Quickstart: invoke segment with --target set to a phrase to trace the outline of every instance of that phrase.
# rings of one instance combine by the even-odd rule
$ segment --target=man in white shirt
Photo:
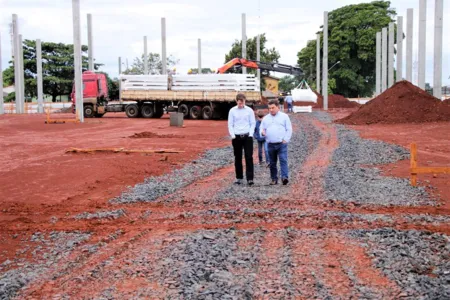
[[[245,105],[246,98],[244,94],[238,94],[236,97],[237,106],[233,107],[229,112],[228,121],[228,125],[229,133],[232,139],[232,143],[235,159],[235,166],[236,180],[235,184],[242,184],[243,178],[242,151],[244,150],[246,167],[246,176],[247,182],[250,186],[254,184],[253,143],[253,135],[256,123],[254,112],[251,108]]]
[[[279,103],[276,99],[269,102],[269,110],[270,114],[266,115],[263,119],[260,128],[262,136],[265,136],[268,147],[270,162],[271,185],[275,185],[278,184],[278,176],[277,163],[278,157],[280,162],[281,176],[283,185],[287,185],[289,181],[288,158],[288,154],[287,147],[292,135],[292,125],[287,114],[279,110]]]

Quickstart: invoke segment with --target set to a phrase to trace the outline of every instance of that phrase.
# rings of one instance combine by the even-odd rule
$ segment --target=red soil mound
[[[375,98],[370,101],[348,116],[342,119],[336,121],[336,123],[357,125],[381,123],[384,124],[410,123],[417,123],[443,121],[450,121],[450,106],[445,104],[440,100],[436,98],[414,85],[407,81],[400,81]]]

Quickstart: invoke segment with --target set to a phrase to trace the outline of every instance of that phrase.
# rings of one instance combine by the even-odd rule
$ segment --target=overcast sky
[[[202,38],[202,67],[218,68],[223,65],[225,54],[229,51],[234,40],[241,39],[241,13],[247,13],[247,34],[249,38],[265,32],[268,39],[267,46],[276,48],[281,55],[280,63],[296,65],[298,51],[305,47],[308,40],[315,39],[315,34],[323,23],[323,11],[331,11],[345,5],[371,1],[333,0],[280,0],[276,1],[262,0],[177,0],[173,1],[131,0],[81,0],[81,27],[83,44],[87,44],[87,13],[93,14],[94,54],[96,62],[103,63],[102,69],[114,77],[118,75],[118,56],[131,65],[134,57],[140,56],[143,52],[143,35],[148,36],[148,52],[161,52],[161,18],[166,17],[167,37],[167,52],[178,59],[177,72],[185,75],[190,67],[197,67],[197,39]],[[18,14],[20,31],[24,39],[35,39],[39,38],[43,41],[73,43],[72,0],[0,0],[0,28],[2,48],[2,67],[6,68],[11,57],[11,46],[9,28],[13,13]],[[434,0],[428,0],[427,11],[427,56],[426,81],[432,83],[433,71],[434,9]],[[417,62],[418,32],[418,8],[419,0],[392,0],[391,5],[404,20],[406,25],[406,8],[414,8],[414,53],[413,60]],[[444,38],[443,53],[443,84],[450,84],[450,45]],[[450,36],[450,3],[444,0],[444,25],[443,36]],[[414,69],[413,82],[417,82],[417,65]]]

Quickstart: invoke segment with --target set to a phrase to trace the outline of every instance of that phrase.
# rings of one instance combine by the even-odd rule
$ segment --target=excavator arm
[[[304,75],[304,74],[301,68],[283,64],[277,63],[270,63],[262,62],[240,58],[234,58],[225,64],[225,65],[218,69],[217,73],[223,74],[231,68],[236,67],[245,67],[255,69],[259,69],[262,71],[271,71],[285,73],[298,76]]]

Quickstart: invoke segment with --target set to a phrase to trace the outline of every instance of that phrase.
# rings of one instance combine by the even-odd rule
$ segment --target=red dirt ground
[[[0,221],[11,220],[20,216],[23,212],[37,208],[58,205],[63,212],[68,207],[81,206],[94,207],[104,204],[107,199],[117,196],[129,186],[141,182],[147,177],[160,175],[191,160],[206,149],[226,145],[230,143],[223,138],[227,131],[224,121],[185,121],[185,128],[169,127],[169,119],[130,119],[118,114],[98,119],[86,119],[85,124],[44,124],[43,116],[20,116],[8,115],[0,117],[0,137],[2,141],[0,148],[0,187],[0,197],[3,209],[7,205],[8,215],[0,214]],[[124,147],[128,149],[159,149],[163,148],[184,151],[184,153],[166,154],[111,153],[79,154],[64,153],[70,147],[84,148],[107,147]],[[147,135],[151,131],[158,138],[129,138],[134,135]],[[172,135],[185,137],[181,139],[168,138],[168,132]]]
[[[363,138],[379,140],[403,146],[409,149],[411,143],[416,142],[418,149],[418,166],[423,167],[450,167],[450,122],[434,122],[432,123],[410,124],[379,124],[352,126],[347,126],[358,131]],[[418,175],[419,185],[431,185],[437,188],[437,192],[442,198],[442,207],[450,211],[450,175],[440,174],[436,176],[432,174],[423,174]],[[405,178],[409,178],[409,172],[410,160],[405,160],[391,164],[380,166],[385,174]],[[330,112],[335,119],[340,119],[350,114],[350,111]]]
[[[331,229],[324,239],[299,237],[292,245],[294,262],[298,266],[292,280],[300,284],[307,276],[326,265],[332,266],[319,274],[337,297],[346,298],[354,288],[342,270],[350,268],[365,285],[381,290],[387,295],[396,288],[390,280],[373,267],[364,249],[339,233],[340,229],[369,229],[388,226],[380,221],[369,223],[363,221],[345,222],[338,218],[322,219],[323,211],[354,212],[363,214],[386,213],[394,217],[406,213],[421,213],[450,214],[450,175],[441,175],[431,181],[441,194],[441,207],[368,207],[336,202],[324,202],[323,178],[334,149],[339,146],[335,127],[314,120],[313,125],[322,132],[317,148],[309,157],[296,177],[298,184],[281,198],[258,203],[240,203],[227,199],[219,203],[208,203],[209,196],[224,188],[233,177],[233,166],[226,167],[167,196],[174,199],[170,202],[164,202],[164,196],[149,203],[137,203],[130,205],[111,205],[107,201],[147,177],[162,174],[191,160],[206,149],[229,145],[226,121],[185,121],[186,128],[169,127],[169,119],[130,119],[122,115],[106,116],[102,119],[87,119],[85,124],[44,125],[42,116],[30,116],[1,116],[0,121],[0,158],[2,162],[0,166],[0,204],[0,263],[8,258],[17,257],[16,251],[24,247],[20,240],[11,237],[14,233],[26,238],[37,231],[66,231],[77,230],[94,232],[90,242],[104,241],[106,245],[102,251],[90,254],[77,250],[71,254],[69,261],[82,261],[81,267],[67,267],[61,276],[57,267],[53,270],[56,280],[39,279],[25,294],[36,299],[68,292],[79,297],[94,295],[106,286],[117,285],[124,290],[133,291],[143,283],[136,279],[116,280],[107,269],[116,270],[126,267],[128,260],[146,249],[152,251],[145,259],[157,261],[158,245],[199,229],[229,228],[233,226],[240,230],[262,228],[269,232],[263,243],[263,256],[260,276],[276,281],[279,275],[277,255],[282,241],[276,232],[290,226],[300,229],[313,230]],[[419,167],[423,163],[450,165],[450,122],[415,125],[387,125],[353,126],[363,137],[372,138],[407,146],[413,137],[418,144],[419,154]],[[66,154],[65,150],[71,147],[85,148],[102,147],[123,147],[131,149],[169,149],[187,151],[179,154],[155,154],[147,155],[118,153]],[[70,217],[82,212],[105,209],[112,210],[117,208],[126,207],[127,216],[116,220],[75,220]],[[273,213],[262,210],[272,208],[282,210],[288,208],[315,212],[299,220],[290,215],[277,219],[273,218]],[[407,177],[408,161],[381,167],[386,174]],[[111,258],[112,266],[105,266],[104,277],[84,282],[78,280]],[[213,217],[203,213],[211,209],[219,211],[235,209],[238,215]],[[427,225],[419,229],[450,233],[449,225]],[[258,210],[254,215],[244,217],[241,210],[246,207]],[[397,222],[396,229],[411,229],[418,225]],[[120,228],[124,232],[114,241],[107,237]],[[349,114],[351,110],[332,112],[333,117],[342,117]],[[319,258],[311,259],[303,254],[318,252]],[[146,210],[151,210],[151,217],[147,219],[141,217]],[[54,225],[49,219],[53,216],[60,218]],[[162,296],[164,287],[155,283],[155,290],[161,289]],[[419,184],[428,178],[419,175]],[[306,180],[304,176],[309,176],[315,180]],[[315,292],[311,285],[311,298]]]

